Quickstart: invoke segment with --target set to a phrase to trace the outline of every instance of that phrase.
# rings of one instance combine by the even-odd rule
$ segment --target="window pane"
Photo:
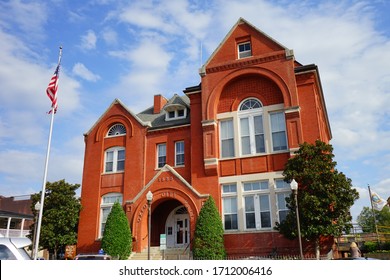
[[[123,171],[124,169],[125,162],[123,159],[122,161],[118,161],[117,164],[117,170],[115,171]]]
[[[283,180],[281,179],[277,179],[276,181],[275,179],[275,184],[277,189],[288,188],[290,189],[290,185]]]
[[[105,168],[105,172],[112,172],[113,170],[113,161],[114,153],[113,151],[110,151],[106,152],[106,159]]]
[[[267,195],[262,195],[260,196],[259,197],[260,207],[260,211],[269,211],[270,209],[269,200],[269,196]]]
[[[270,115],[271,119],[271,126],[272,136],[273,150],[275,151],[286,150],[287,148],[287,144],[285,122],[285,117],[283,112],[279,112],[277,113],[273,113]]]
[[[286,196],[283,192],[282,194],[277,194],[277,203],[278,203],[277,205],[279,210],[283,209],[287,209],[286,204]]]
[[[0,245],[0,252],[1,260],[17,260],[17,258],[16,257],[8,247],[4,245]]]
[[[237,213],[237,199],[236,197],[233,197],[229,198],[225,198],[223,199],[224,207],[224,213]]]
[[[249,136],[249,119],[247,118],[242,118],[240,119],[241,135],[244,136]]]
[[[124,170],[125,158],[125,150],[118,150],[117,157],[117,166],[116,171],[122,171]]]
[[[245,43],[241,44],[238,45],[239,57],[240,58],[251,56],[251,47],[250,42]]]
[[[265,151],[265,145],[264,136],[263,125],[262,116],[255,116],[254,119],[255,138],[256,152],[257,153],[264,153]]]
[[[225,230],[239,229],[238,228],[237,214],[230,214],[228,215],[224,215],[224,226]]]
[[[255,132],[256,136],[258,134],[262,134],[264,133],[263,128],[263,122],[261,114],[260,116],[254,116],[254,124]]]
[[[233,139],[229,139],[231,140],[222,140],[222,157],[234,157],[234,143]]]
[[[221,139],[226,139],[233,138],[233,124],[232,120],[224,120],[226,121],[221,121]]]
[[[263,228],[267,228],[271,227],[271,223],[270,212],[262,212],[261,215],[261,227]]]
[[[287,210],[280,210],[279,213],[279,222],[283,222],[286,218],[287,214],[288,216],[289,211]]]
[[[125,158],[125,150],[118,150],[118,160],[124,160]]]
[[[246,197],[245,198],[245,210],[246,212],[250,212],[255,210],[254,201],[254,197],[252,196],[248,196]]]
[[[184,115],[184,109],[180,109],[176,112],[178,112],[178,117],[183,117]]]
[[[237,188],[236,184],[224,184],[223,187],[223,193],[235,193],[237,192]]]
[[[250,137],[248,136],[244,136],[246,137],[241,137],[242,153],[244,155],[251,154],[250,143]]]
[[[182,141],[175,143],[176,157],[176,165],[184,165],[184,142]]]
[[[260,184],[260,188],[263,190],[268,190],[269,188],[269,186],[268,181],[261,181]]]
[[[112,172],[113,170],[113,162],[106,162],[105,167],[105,172]]]
[[[106,162],[112,162],[113,160],[113,156],[114,152],[112,151],[110,151],[106,153]]]
[[[270,115],[271,119],[271,128],[273,132],[280,131],[284,131],[285,129],[285,120],[284,113],[280,112],[276,112],[278,113],[273,113]]]
[[[234,139],[233,124],[232,120],[226,120],[220,122],[221,145],[221,156],[224,157],[234,157]]]
[[[284,131],[280,132],[278,132],[272,133],[273,146],[273,150],[276,151],[282,150],[286,150],[287,148],[286,136]]]
[[[248,229],[252,228],[256,228],[255,217],[255,213],[246,213],[246,228]]]
[[[159,144],[158,147],[158,166],[159,168],[163,167],[166,163],[166,144]]]

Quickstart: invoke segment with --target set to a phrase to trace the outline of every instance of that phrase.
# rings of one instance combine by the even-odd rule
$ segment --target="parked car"
[[[76,260],[110,260],[113,258],[109,255],[105,254],[79,254],[73,259]]]
[[[29,238],[25,237],[0,237],[0,260],[31,260],[31,259],[30,255],[26,252],[26,248],[32,244],[31,240]]]

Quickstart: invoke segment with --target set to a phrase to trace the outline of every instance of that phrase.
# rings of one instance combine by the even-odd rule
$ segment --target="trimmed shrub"
[[[102,249],[108,254],[115,258],[122,260],[128,259],[132,250],[132,236],[128,221],[124,211],[119,203],[115,202],[107,219],[105,227],[101,244]]]
[[[220,260],[226,258],[226,253],[224,245],[224,233],[222,221],[218,211],[216,207],[214,199],[210,196],[203,206],[201,210],[198,218],[196,224],[194,240],[193,247],[193,255],[194,259],[209,260]]]

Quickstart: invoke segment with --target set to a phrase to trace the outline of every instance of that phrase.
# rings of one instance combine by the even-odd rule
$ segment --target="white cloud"
[[[47,14],[47,9],[45,4],[40,2],[28,2],[17,0],[5,2],[3,0],[0,4],[0,13],[2,16],[0,19],[0,26],[4,26],[8,27],[12,24],[17,24],[19,31],[20,31],[28,35],[26,38],[27,41],[34,41],[31,39],[41,38],[45,36],[44,31],[44,25],[48,19]]]
[[[94,31],[90,30],[88,30],[86,34],[81,36],[81,40],[80,47],[84,50],[91,50],[96,48],[97,38],[97,37]]]
[[[110,28],[105,28],[102,32],[102,39],[107,43],[105,44],[112,45],[116,45],[118,42],[118,34],[114,29]]]
[[[74,75],[78,76],[88,81],[96,82],[97,81],[100,79],[100,76],[91,72],[88,68],[86,68],[84,64],[80,63],[76,63],[73,67],[72,71]]]

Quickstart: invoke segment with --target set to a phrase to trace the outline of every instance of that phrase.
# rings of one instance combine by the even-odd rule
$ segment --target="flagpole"
[[[49,132],[47,149],[46,156],[44,171],[42,186],[41,196],[40,201],[40,208],[39,212],[37,229],[36,234],[34,248],[34,255],[33,253],[34,260],[37,260],[39,247],[40,232],[41,230],[43,212],[45,195],[47,177],[48,169],[48,165],[50,153],[51,140],[52,136],[53,124],[54,120],[55,110],[56,109],[54,103],[52,103],[51,115],[50,128]],[[62,53],[62,47],[60,47],[58,62],[57,66],[59,66],[61,61]]]
[[[377,224],[376,219],[376,217],[373,205],[371,190],[369,184],[368,187],[370,200],[373,216],[375,228],[377,239],[378,245],[380,242],[379,237]]]

